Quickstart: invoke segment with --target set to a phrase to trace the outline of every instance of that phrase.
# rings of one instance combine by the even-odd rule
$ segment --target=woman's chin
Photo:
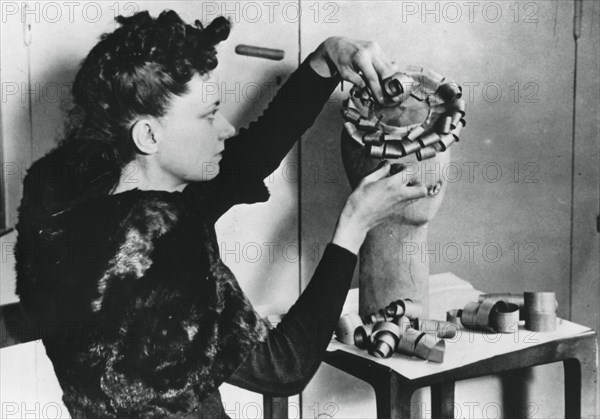
[[[210,181],[216,178],[220,172],[220,170],[216,170],[216,171],[205,175],[201,180],[202,181]]]

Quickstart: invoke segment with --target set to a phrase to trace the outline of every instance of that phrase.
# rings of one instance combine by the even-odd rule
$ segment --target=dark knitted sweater
[[[270,329],[256,314],[233,275],[220,259],[213,223],[234,204],[266,201],[270,197],[262,180],[277,168],[298,138],[310,127],[339,80],[322,78],[311,69],[307,60],[294,72],[259,119],[227,141],[220,173],[213,181],[188,185],[183,192],[130,191],[114,195],[92,191],[79,191],[69,174],[68,147],[59,147],[35,163],[25,179],[18,226],[17,261],[17,291],[27,313],[41,325],[43,341],[63,391],[63,399],[73,417],[224,417],[217,388],[226,381],[248,389],[278,395],[298,393],[307,384],[319,365],[348,290],[357,256],[338,246],[329,244],[309,286],[276,329]],[[63,174],[49,178],[48,173]]]

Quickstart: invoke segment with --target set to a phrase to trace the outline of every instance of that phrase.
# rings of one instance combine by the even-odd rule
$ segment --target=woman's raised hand
[[[382,166],[364,178],[349,197],[339,218],[332,242],[357,254],[368,231],[378,225],[397,216],[401,211],[402,207],[414,200],[427,196],[427,188],[402,171],[390,176],[390,163],[384,162]],[[344,80],[348,81],[361,88],[368,87],[373,97],[381,103],[385,102],[380,81],[398,72],[398,68],[383,52],[377,43],[350,39],[343,37],[332,37],[325,40],[313,53],[310,58],[310,66],[323,77],[338,75]]]
[[[422,185],[414,178],[402,171],[390,176],[390,164],[385,160],[381,166],[372,173],[363,178],[357,187],[348,198],[339,218],[332,242],[357,254],[368,231],[376,226],[397,216],[403,207],[414,200],[427,196],[428,192],[426,186]]]
[[[312,53],[310,64],[317,73],[324,77],[330,77],[337,74],[344,80],[348,81],[361,88],[366,85],[381,104],[384,100],[380,81],[398,71],[397,67],[382,51],[378,44],[374,42],[354,40],[343,37],[329,37]]]

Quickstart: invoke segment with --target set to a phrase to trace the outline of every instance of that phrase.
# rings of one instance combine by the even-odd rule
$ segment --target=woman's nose
[[[217,114],[217,125],[218,135],[220,140],[224,140],[233,136],[236,132],[235,127],[231,125],[229,121],[219,112]]]

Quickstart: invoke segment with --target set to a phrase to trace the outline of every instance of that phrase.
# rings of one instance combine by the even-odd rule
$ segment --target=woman
[[[19,239],[17,248],[18,292],[25,310],[41,324],[44,344],[64,393],[63,400],[73,417],[225,417],[218,390],[223,381],[266,394],[287,395],[300,392],[315,372],[323,356],[349,288],[359,248],[368,230],[393,216],[407,201],[427,196],[426,188],[399,175],[390,176],[387,163],[365,178],[348,199],[310,284],[276,329],[271,329],[259,318],[219,256],[214,227],[216,220],[234,204],[266,201],[269,195],[262,180],[274,171],[296,141],[313,122],[340,79],[367,86],[382,101],[379,80],[396,70],[375,44],[330,37],[309,56],[282,87],[262,116],[236,135],[234,129],[219,112],[219,103],[201,94],[217,64],[215,45],[229,36],[230,23],[219,17],[206,27],[186,25],[174,11],[165,11],[156,19],[145,12],[117,20],[121,27],[103,36],[84,61],[73,84],[74,107],[69,116],[69,131],[59,146],[32,166],[25,180],[18,225]]]

